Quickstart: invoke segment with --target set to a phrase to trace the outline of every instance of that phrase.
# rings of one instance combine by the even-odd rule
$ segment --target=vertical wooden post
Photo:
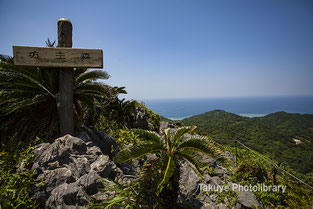
[[[74,72],[73,68],[61,68],[59,72],[59,94],[57,99],[57,103],[58,111],[60,119],[60,135],[70,134],[74,134],[74,128],[73,105],[73,78]],[[58,22],[58,47],[63,47],[72,48],[72,25],[69,19],[61,18]]]

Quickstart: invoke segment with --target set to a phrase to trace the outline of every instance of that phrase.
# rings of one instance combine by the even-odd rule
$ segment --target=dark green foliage
[[[31,186],[34,182],[34,174],[29,168],[33,158],[32,149],[33,144],[21,144],[23,143],[15,141],[11,141],[5,145],[2,144],[0,150],[0,208],[37,208],[38,204],[33,200],[31,198]],[[33,143],[37,143],[36,139]]]
[[[97,127],[97,129],[106,130],[116,130],[120,129],[131,128],[132,127],[132,123],[134,119],[134,114],[136,103],[136,101],[134,100],[125,101],[125,99],[120,100],[116,96],[116,98],[112,100],[103,107],[97,111],[98,113],[97,117],[91,123]],[[126,93],[126,91],[122,88],[118,88],[114,90],[119,94],[120,93]]]
[[[139,144],[134,144],[121,151],[114,157],[114,162],[121,163],[147,155],[156,154],[154,158],[149,159],[143,171],[142,180],[148,185],[142,184],[141,187],[143,192],[141,193],[143,201],[145,205],[165,206],[169,208],[175,208],[177,205],[178,189],[180,173],[179,162],[182,158],[188,161],[201,171],[200,168],[203,164],[202,159],[199,154],[200,153],[214,157],[221,156],[221,151],[210,139],[196,135],[187,136],[183,134],[194,132],[195,127],[189,126],[191,127],[182,127],[176,130],[167,129],[163,132],[162,137],[158,134],[154,132],[138,129],[134,132],[147,141]]]
[[[137,180],[130,181],[128,185],[125,185],[121,184],[117,181],[113,181],[105,179],[102,179],[103,184],[105,188],[102,192],[104,193],[108,193],[109,195],[107,201],[99,203],[92,201],[89,207],[88,206],[89,209],[106,208],[126,208],[131,209],[144,208],[143,206],[142,208],[142,203],[138,202],[138,196],[139,184]]]
[[[166,122],[174,122],[172,120],[167,118],[163,116],[160,116],[160,120]]]
[[[219,143],[225,145],[234,145],[233,139],[237,139],[256,151],[270,156],[274,159],[281,163],[286,163],[294,169],[302,173],[313,172],[313,115],[308,114],[304,115],[298,114],[290,114],[282,112],[272,114],[259,118],[250,118],[242,117],[238,115],[219,110],[216,110],[187,118],[181,121],[186,125],[197,125],[199,134],[210,136]],[[302,144],[296,144],[292,139],[298,139],[302,141]]]
[[[258,153],[258,156],[249,150],[237,148],[238,164],[233,171],[231,178],[232,182],[236,182],[242,185],[250,185],[264,184],[268,186],[277,185],[286,186],[285,194],[281,189],[279,192],[267,191],[260,191],[254,192],[258,200],[263,206],[282,207],[282,206],[292,208],[310,208],[313,200],[313,190],[309,187],[301,183],[293,177],[289,175],[281,169],[285,170],[298,178],[302,179],[309,183],[310,178],[294,171],[287,166],[280,164],[275,161],[270,161],[269,157]],[[235,154],[235,148],[226,145],[225,149]],[[266,161],[259,157],[260,155],[268,161]]]
[[[59,120],[57,108],[58,88],[58,82],[59,78],[58,69],[54,68],[45,68],[41,69],[34,67],[19,67],[14,65],[12,57],[0,55],[0,111],[1,131],[13,135],[18,135],[19,139],[23,140],[27,138],[29,140],[37,136],[45,136],[53,138],[58,136],[59,128]],[[76,127],[79,127],[80,123],[86,123],[91,118],[97,115],[96,109],[116,98],[120,88],[115,87],[113,88],[103,83],[95,82],[99,79],[108,79],[109,75],[105,72],[101,70],[96,70],[80,69],[74,69],[74,90],[73,101]]]
[[[312,137],[313,131],[312,132],[313,125],[312,123],[313,119],[313,115],[311,114],[302,114],[294,113],[278,112],[276,113],[270,114],[260,118],[261,121],[265,122],[270,125],[287,132],[291,133],[302,134],[306,133],[311,135]]]
[[[115,139],[119,148],[120,149],[124,149],[126,146],[134,144],[138,144],[144,142],[144,138],[143,140],[139,135],[134,132],[134,130],[125,128],[126,129],[122,129],[114,130],[114,129],[109,132],[109,135]]]
[[[146,114],[148,125],[147,129],[153,131],[158,131],[160,126],[160,115],[156,114],[151,110],[144,105],[135,100],[127,100],[123,99],[121,100],[116,97],[113,101],[112,99],[106,106],[96,112],[98,113],[96,120],[91,123],[96,124],[97,129],[112,131],[113,130],[137,128],[134,127],[135,115],[135,110],[137,106],[143,108]],[[123,88],[115,89],[116,93],[127,93]]]

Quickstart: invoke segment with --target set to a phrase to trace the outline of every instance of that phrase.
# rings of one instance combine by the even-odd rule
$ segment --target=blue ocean
[[[143,101],[146,105],[146,106],[162,116],[172,119],[180,119],[195,115],[214,110],[218,109],[244,116],[249,117],[259,117],[268,114],[276,112],[283,111],[290,113],[313,114],[313,95],[311,96],[290,96],[268,97],[256,97],[234,98],[224,98],[180,99],[145,100]]]

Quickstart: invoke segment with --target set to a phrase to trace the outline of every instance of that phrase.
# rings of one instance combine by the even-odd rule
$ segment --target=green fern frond
[[[134,145],[125,150],[120,151],[114,158],[114,161],[118,163],[123,163],[133,159],[135,159],[148,154],[158,152],[164,151],[164,149],[163,145],[152,141],[146,141],[145,143],[139,144]]]
[[[184,150],[176,152],[176,156],[177,155],[185,159],[195,167],[200,174],[202,174],[202,172],[201,168],[205,166],[205,162],[203,162],[203,156],[202,156],[194,150],[188,149],[186,150]]]
[[[190,133],[194,131],[196,127],[197,126],[186,126],[182,127],[178,128],[178,129],[174,135],[173,138],[173,145],[172,149],[174,149],[174,148],[178,142],[180,139],[181,141],[182,136],[186,133]]]
[[[94,81],[98,79],[108,79],[110,77],[108,73],[102,70],[93,70],[91,71],[85,71],[85,72],[78,75],[75,79],[75,84],[77,85],[83,82],[88,81]]]
[[[163,143],[161,136],[155,132],[146,130],[138,129],[133,129],[134,133],[140,135],[141,137],[142,138],[146,140],[153,141],[160,144],[164,144]]]
[[[160,159],[160,161],[162,165],[161,170],[162,178],[159,184],[158,183],[157,194],[158,196],[162,191],[165,186],[168,182],[169,180],[174,174],[176,168],[175,164],[175,160],[170,156],[166,155],[162,155],[162,156]]]
[[[209,156],[216,157],[220,157],[222,153],[222,151],[212,142],[214,141],[203,139],[205,138],[197,136],[199,137],[194,136],[194,137],[187,140],[183,142],[177,147],[176,151],[182,151],[180,150],[191,149],[200,152]]]
[[[13,103],[10,107],[6,108],[7,115],[17,110],[18,109],[20,109],[33,105],[43,102],[47,101],[47,98],[49,98],[49,96],[43,95],[39,95],[33,98],[26,99],[18,102]]]

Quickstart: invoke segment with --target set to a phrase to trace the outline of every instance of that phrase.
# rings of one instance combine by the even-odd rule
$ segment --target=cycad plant
[[[123,163],[133,159],[152,154],[156,154],[157,157],[151,160],[146,164],[146,168],[143,170],[150,176],[146,176],[147,181],[152,187],[155,186],[155,197],[157,200],[153,200],[153,204],[169,208],[175,208],[177,203],[180,174],[180,165],[179,161],[183,159],[186,160],[196,168],[201,173],[201,168],[205,165],[202,154],[214,157],[222,157],[222,152],[214,142],[205,137],[197,135],[193,135],[189,134],[197,127],[194,126],[190,127],[181,127],[176,130],[166,129],[163,133],[163,137],[154,132],[143,130],[134,130],[142,138],[147,140],[139,144],[135,144],[127,149],[120,151],[114,158],[115,162],[119,163]],[[147,204],[151,204],[151,195],[148,190],[142,193],[150,200],[145,200]]]
[[[15,66],[12,57],[0,55],[0,108],[1,132],[5,131],[10,135],[16,134],[20,139],[31,138],[46,133],[50,136],[58,136],[59,127],[59,119],[56,102],[58,95],[58,69],[52,68],[23,67]],[[119,88],[113,88],[103,83],[97,82],[98,79],[108,79],[109,75],[105,72],[101,70],[89,70],[85,68],[74,69],[74,93],[73,97],[74,113],[76,120],[82,119],[82,111],[85,106],[89,110],[93,109],[101,103],[109,101],[111,98],[116,97],[115,91]]]
[[[132,100],[128,100],[116,98],[114,101],[110,102],[110,104],[106,108],[111,110],[109,111],[103,111],[102,116],[106,119],[100,120],[101,124],[98,124],[99,128],[103,130],[104,127],[112,129],[119,129],[132,128],[132,123],[134,119],[134,113],[136,105],[136,101]]]
[[[128,116],[132,112],[129,108],[127,113],[125,110],[123,112],[123,105],[120,105],[121,102],[124,103],[124,99],[120,100],[117,95],[122,94],[127,94],[127,92],[124,87],[115,87],[111,88],[111,95],[108,100],[108,98],[102,98],[100,103],[103,105],[98,105],[97,108],[93,108],[93,109],[88,108],[85,112],[88,114],[84,114],[84,119],[85,125],[90,126],[96,127],[98,129],[118,129],[123,127],[118,125],[119,124],[123,124],[124,126],[124,118],[128,118]]]

